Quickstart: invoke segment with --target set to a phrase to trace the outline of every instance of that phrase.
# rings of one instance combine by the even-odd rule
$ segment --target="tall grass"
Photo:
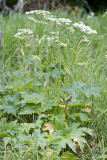
[[[85,15],[81,15],[70,17],[67,12],[57,11],[53,13],[56,17],[60,17],[67,18],[71,19],[73,23],[81,21],[97,31],[97,35],[88,36],[89,42],[80,42],[81,37],[81,33],[71,30],[68,31],[66,25],[58,29],[54,24],[46,25],[38,25],[28,20],[26,15],[18,14],[10,15],[6,17],[0,16],[0,29],[2,32],[2,45],[0,53],[0,58],[5,76],[9,87],[14,86],[18,84],[19,86],[25,83],[29,93],[30,93],[30,87],[36,83],[40,83],[36,89],[40,93],[39,85],[48,85],[41,89],[46,95],[47,100],[52,99],[53,93],[58,104],[63,103],[63,99],[70,95],[68,93],[64,94],[62,88],[72,85],[74,81],[79,81],[95,87],[99,88],[100,95],[97,97],[89,96],[91,97],[87,98],[82,94],[80,94],[79,100],[85,102],[85,103],[91,111],[88,115],[92,122],[86,123],[88,127],[93,129],[94,133],[94,137],[88,139],[91,149],[92,153],[90,152],[89,147],[85,148],[84,154],[81,155],[81,159],[107,159],[106,153],[107,147],[106,149],[107,140],[106,131],[107,127],[106,123],[107,119],[106,99],[107,94],[106,93],[107,86],[106,75],[107,77],[106,68],[107,57],[106,48],[106,33],[107,29],[106,26],[107,20],[106,22],[107,15],[99,15],[93,16]],[[33,30],[35,40],[37,38],[40,40],[45,35],[52,37],[51,31],[59,32],[59,38],[63,43],[68,45],[68,47],[58,46],[53,43],[50,48],[44,38],[42,43],[38,43],[38,40],[34,41],[32,38],[28,39],[28,38],[20,40],[13,36],[19,31],[16,29],[20,29],[25,28]],[[0,87],[4,89],[5,83],[1,73],[0,75]],[[12,156],[17,159],[17,153],[14,152]],[[55,69],[51,76],[53,78],[50,78],[51,71],[53,71],[53,67]],[[30,82],[34,82],[30,85]],[[26,156],[28,159],[29,155]],[[59,70],[61,74],[58,73]],[[9,156],[11,157],[11,152]],[[49,84],[49,88],[47,87]]]

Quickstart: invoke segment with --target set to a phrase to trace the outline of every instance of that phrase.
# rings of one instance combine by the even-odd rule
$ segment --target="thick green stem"
[[[39,40],[39,58],[41,59],[42,58],[41,49],[41,39],[39,27],[41,26],[37,25],[38,36]],[[41,60],[40,62],[39,60],[39,65],[41,73],[42,71]]]
[[[60,83],[58,78],[58,105],[60,102]]]
[[[62,60],[62,53],[60,48],[60,68],[61,70]]]
[[[81,34],[79,39],[78,39],[74,52],[73,64],[75,62],[76,54],[76,53],[78,49],[78,47],[81,41],[83,35]]]
[[[42,72],[41,59],[42,58],[41,51],[41,41],[39,44],[39,56],[40,60],[39,63],[40,71]]]
[[[49,89],[45,88],[45,93],[47,101],[49,98],[48,94],[48,90]]]
[[[68,117],[67,112],[67,103],[65,106],[65,111],[64,109],[65,115],[65,116],[66,121]]]

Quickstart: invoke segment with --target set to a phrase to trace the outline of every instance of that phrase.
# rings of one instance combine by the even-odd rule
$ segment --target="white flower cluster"
[[[54,16],[48,16],[46,17],[45,18],[45,19],[53,22],[57,22],[58,20],[59,19],[52,17]]]
[[[35,39],[38,43],[39,41],[39,45],[42,41],[47,40],[49,44],[50,45],[53,40],[57,40],[59,38],[57,36],[53,36],[49,37],[46,35],[42,36],[39,40],[39,38]]]
[[[75,31],[73,27],[69,27],[65,30],[67,30],[71,33],[74,33]]]
[[[72,21],[69,19],[61,18],[57,19],[61,22],[67,23],[71,23]]]
[[[67,44],[64,43],[59,41],[59,40],[54,41],[57,42],[60,47],[67,47]]]
[[[90,40],[88,40],[86,36],[83,35],[82,38],[81,42],[90,42]]]
[[[54,41],[58,39],[57,35],[53,36],[49,37],[50,36],[46,37],[45,36],[45,40],[47,40],[48,44],[48,46],[50,46],[54,43],[52,42],[56,42]]]
[[[24,34],[29,34],[29,35],[33,33],[30,29],[18,29],[19,32],[14,35],[14,37],[21,38],[20,36]],[[22,38],[23,38],[23,37],[22,36]]]
[[[91,29],[90,27],[85,25],[83,22],[78,22],[80,23],[74,23],[73,26],[80,29],[81,31],[86,33],[89,34],[97,34],[97,32],[96,31]]]
[[[53,37],[48,37],[46,38],[48,41],[49,42],[53,40],[55,40],[59,38],[56,36],[51,36]]]
[[[39,42],[39,45],[42,41],[43,40],[46,38],[46,35],[44,35],[39,39],[40,38],[34,39]]]
[[[47,11],[41,10],[36,10],[34,11],[26,12],[26,14],[41,14],[45,16],[46,15],[50,15],[51,13]]]
[[[20,31],[22,33],[32,34],[33,32],[29,29],[18,29],[18,31]]]
[[[36,10],[34,11],[26,12],[27,16],[29,14],[35,14],[41,16],[43,16],[42,19],[46,19],[44,20],[49,21],[56,22],[57,25],[62,25],[63,23],[67,25],[71,25],[70,24],[72,21],[70,19],[62,18],[57,18],[53,16],[50,12],[42,10]],[[36,21],[36,20],[32,18],[33,19],[29,18],[31,20],[37,23],[37,22],[40,23],[42,22],[40,21]],[[45,22],[42,23],[45,24]]]
[[[40,21],[37,20],[32,17],[28,17],[28,19],[36,23],[41,24],[48,24],[46,22]]]
[[[65,25],[70,25],[71,22],[73,22],[69,19],[61,18],[57,18],[59,19],[52,17],[54,16],[47,16],[49,17],[45,17],[45,19],[53,22],[56,22],[57,25],[62,25],[62,23],[67,24]]]

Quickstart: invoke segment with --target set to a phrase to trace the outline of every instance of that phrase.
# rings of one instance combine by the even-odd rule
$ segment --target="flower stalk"
[[[65,118],[67,121],[68,117],[67,111],[68,107],[68,103],[72,98],[72,96],[68,96],[70,97],[66,98],[65,103],[65,111],[64,109],[65,114]]]

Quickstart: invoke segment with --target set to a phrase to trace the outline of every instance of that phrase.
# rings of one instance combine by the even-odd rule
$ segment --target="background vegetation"
[[[107,157],[107,149],[106,142],[107,138],[106,133],[107,127],[106,123],[107,119],[106,98],[106,65],[107,61],[106,48],[106,22],[107,14],[97,15],[98,16],[84,14],[84,16],[80,14],[72,17],[66,12],[62,12],[58,10],[52,14],[57,17],[67,18],[71,19],[73,23],[81,21],[92,28],[97,31],[97,35],[89,35],[81,33],[78,29],[75,29],[71,24],[71,29],[65,25],[58,26],[51,22],[47,25],[35,23],[27,19],[26,15],[18,14],[11,14],[7,17],[0,16],[0,29],[2,32],[2,39],[0,57],[2,68],[8,85],[6,85],[2,74],[0,74],[0,159],[6,160],[29,159],[45,160],[68,159],[72,160],[76,159],[89,160],[101,159],[105,160]],[[33,37],[25,33],[23,39],[14,37],[14,35],[22,28],[32,29],[33,33]],[[40,16],[38,20],[44,21]]]
[[[24,5],[24,12],[28,10],[33,10],[38,8],[41,9],[45,8],[50,9],[54,8],[55,9],[62,8],[64,9],[66,7],[72,9],[70,10],[74,9],[75,6],[80,8],[84,8],[85,10],[89,12],[89,11],[98,12],[100,11],[101,12],[106,10],[107,6],[106,0],[93,0],[95,1],[91,0],[2,0],[0,2],[1,7],[0,8],[1,10],[3,6],[3,1],[5,1],[8,8],[9,7],[13,9],[18,2],[19,2]],[[18,4],[16,8],[20,7],[19,6],[19,4]]]

